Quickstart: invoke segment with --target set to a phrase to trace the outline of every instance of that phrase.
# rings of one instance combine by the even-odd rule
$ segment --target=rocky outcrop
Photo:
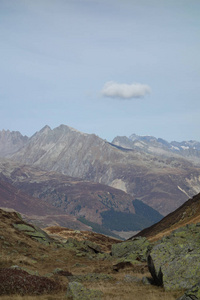
[[[35,226],[30,224],[27,224],[22,221],[22,223],[13,223],[13,227],[18,230],[23,232],[27,235],[31,237],[33,239],[40,242],[41,243],[48,245],[54,241],[49,237],[47,233],[46,233],[38,227]]]
[[[100,246],[95,243],[92,242],[88,240],[83,241],[79,241],[75,239],[72,238],[68,238],[67,242],[64,244],[68,247],[71,247],[76,249],[78,255],[79,252],[83,253],[82,252],[94,254],[102,253]]]
[[[180,228],[174,231],[168,236],[161,239],[151,250],[148,255],[148,264],[149,270],[156,284],[163,285],[166,290],[188,289],[195,285],[199,281],[200,275],[200,270],[199,266],[200,260],[200,223],[195,224],[191,224]]]
[[[77,282],[70,282],[68,286],[67,292],[66,297],[67,295],[67,299],[78,300],[82,299],[83,300],[100,300],[102,297],[102,292],[95,290],[85,288],[81,283]]]
[[[146,238],[142,237],[138,237],[136,238],[132,238],[132,239],[121,243],[115,244],[112,245],[112,249],[111,254],[112,256],[120,259],[120,260],[128,262],[129,261],[138,261],[145,262],[147,257],[147,251],[148,251],[150,247],[150,243],[149,242]]]
[[[185,294],[181,297],[176,300],[199,300],[200,298],[200,282],[187,291],[186,290]]]

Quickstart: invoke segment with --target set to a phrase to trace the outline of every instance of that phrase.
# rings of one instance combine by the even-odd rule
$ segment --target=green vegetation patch
[[[138,231],[143,229],[152,225],[152,221],[151,221],[144,217],[145,216],[130,213],[126,213],[117,211],[115,211],[112,209],[101,213],[102,219],[102,223],[104,227],[110,230],[123,231]]]
[[[133,203],[135,210],[136,215],[138,215],[144,217],[150,221],[151,223],[152,221],[152,226],[155,223],[159,222],[163,217],[158,211],[147,205],[143,202],[137,199],[136,198],[133,202]]]

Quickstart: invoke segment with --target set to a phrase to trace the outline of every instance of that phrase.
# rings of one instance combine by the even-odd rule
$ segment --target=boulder
[[[88,289],[84,287],[81,283],[77,282],[71,282],[68,284],[68,288],[67,291],[66,296],[68,299],[79,300],[100,300],[102,295],[102,292],[100,291]]]
[[[69,237],[65,245],[72,248],[76,249],[78,251],[87,253],[94,254],[102,253],[100,246],[95,243],[88,240],[83,241],[79,241],[75,239]]]
[[[176,300],[199,300],[200,298],[200,282],[187,291],[186,290],[185,294],[181,297]]]
[[[30,224],[26,224],[25,222],[20,222],[22,223],[14,223],[12,224],[14,228],[25,233],[25,234],[29,236],[33,239],[40,242],[41,243],[48,245],[53,241],[48,235],[48,234],[38,227]]]
[[[142,283],[145,285],[153,285],[153,283],[154,283],[152,278],[147,277],[143,277],[142,279]]]
[[[151,274],[156,284],[163,285],[166,290],[189,289],[199,281],[200,275],[200,223],[187,225],[178,229],[174,231],[168,236],[161,239],[151,250],[148,255],[148,267]]]
[[[113,244],[112,247],[111,255],[114,257],[119,258],[124,261],[146,261],[147,259],[147,253],[150,248],[150,242],[144,237],[137,237],[135,238],[130,239],[132,240],[125,241],[121,243]]]

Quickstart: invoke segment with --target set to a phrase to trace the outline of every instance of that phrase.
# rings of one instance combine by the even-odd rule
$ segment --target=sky
[[[134,133],[140,135],[150,135],[171,141],[196,140],[200,142],[200,0],[32,0],[0,0],[0,130],[20,131],[24,135],[30,136],[48,124],[52,129],[63,123],[85,133],[94,133],[100,137],[109,141],[118,136],[129,136]]]

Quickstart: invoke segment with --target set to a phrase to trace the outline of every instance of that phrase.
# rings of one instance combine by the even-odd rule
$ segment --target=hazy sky
[[[64,124],[88,133],[94,133],[101,137],[110,141],[117,135],[151,135],[164,138],[169,141],[175,140],[179,141],[194,139],[200,141],[200,0],[0,0],[0,129],[19,130],[22,134],[30,136],[47,124],[52,128]]]

